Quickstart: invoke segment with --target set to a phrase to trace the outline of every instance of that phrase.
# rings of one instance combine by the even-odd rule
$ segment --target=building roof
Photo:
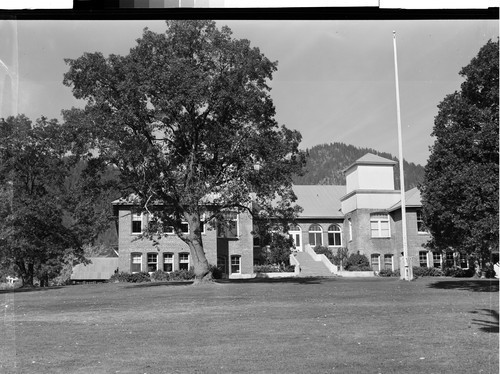
[[[346,192],[346,186],[330,185],[294,185],[293,190],[297,197],[297,201],[295,203],[303,208],[303,210],[298,216],[298,218],[343,218],[344,216],[341,211],[341,204],[340,199]]]
[[[90,259],[91,263],[86,265],[82,264],[77,264],[73,269],[71,276],[71,280],[107,280],[112,276],[119,265],[119,257],[93,257],[88,259]]]
[[[344,173],[348,170],[357,165],[396,165],[397,163],[396,161],[385,158],[382,157],[371,153],[367,153],[343,170]]]
[[[418,208],[422,206],[420,192],[417,187],[415,187],[405,192],[405,195],[406,207],[414,208]],[[398,202],[389,208],[388,211],[391,212],[401,208],[401,201],[398,201]]]

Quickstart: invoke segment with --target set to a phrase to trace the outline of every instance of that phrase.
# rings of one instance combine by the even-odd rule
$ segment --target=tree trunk
[[[187,243],[189,245],[192,263],[195,275],[195,284],[212,281],[212,277],[207,259],[204,251],[202,239],[200,219],[199,214],[195,213],[196,214],[186,214],[185,217],[188,220],[190,231]]]

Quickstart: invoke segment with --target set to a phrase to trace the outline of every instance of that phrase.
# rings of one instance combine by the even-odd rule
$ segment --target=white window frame
[[[144,222],[143,218],[143,214],[142,212],[140,213],[132,213],[131,216],[131,234],[134,235],[140,235],[143,233],[144,227],[143,228]],[[141,229],[140,232],[136,231],[134,231],[134,222],[140,222],[141,226],[140,225]]]
[[[443,259],[442,253],[432,252],[432,267],[439,268],[441,268]],[[437,264],[438,262],[435,261],[437,255],[438,256],[439,256],[439,267],[435,266],[436,262]]]
[[[132,252],[130,255],[130,269],[131,273],[135,273],[143,271],[142,270],[142,253],[138,252]],[[132,266],[135,264],[139,264],[139,270],[133,270]],[[138,262],[137,260],[138,258]]]
[[[147,269],[150,273],[158,270],[158,254],[156,253],[148,253],[146,254],[147,258]],[[151,264],[155,264],[155,270],[150,270],[150,268],[149,268]],[[154,262],[150,261],[150,256],[154,256],[155,257],[155,261]]]
[[[186,252],[182,252],[180,253],[179,254],[179,270],[182,270],[181,264],[187,264],[187,270],[189,270],[190,266],[190,254]],[[182,258],[185,256],[187,256],[187,261],[186,261]]]
[[[386,263],[387,265],[386,259],[389,258],[390,258],[390,269],[387,270],[395,271],[394,270],[394,256],[391,254],[384,254],[383,258],[384,260],[383,266],[385,270],[386,268]]]
[[[327,234],[328,246],[335,247],[342,247],[343,242],[342,233],[342,227],[338,224],[331,224],[328,228]],[[338,234],[340,239],[340,243],[335,245],[335,234]],[[330,244],[330,234],[333,234],[333,242],[334,244]],[[335,227],[339,230],[334,230],[331,228]]]
[[[425,262],[426,266],[424,267],[429,267],[428,258],[428,251],[419,251],[419,266],[422,267],[423,267],[422,265],[423,261],[421,261],[421,257],[422,259],[424,254],[425,256]]]
[[[303,242],[302,235],[302,230],[300,226],[298,225],[291,225],[288,231],[288,234],[290,238],[292,238],[295,249],[296,250],[302,250],[302,240]],[[298,237],[295,235],[298,235],[299,240],[298,244],[296,239]]]
[[[175,270],[174,261],[174,254],[170,252],[166,252],[164,253],[163,254],[163,271],[166,272],[172,272]],[[170,264],[171,266],[171,270],[168,271],[164,269],[166,264]]]
[[[309,243],[312,247],[321,246],[323,245],[323,228],[318,224],[311,224],[308,229]],[[311,241],[311,234],[313,234],[314,241],[314,245]],[[320,243],[317,243],[317,236],[319,233]],[[317,226],[319,229],[318,231],[316,228]]]
[[[372,253],[370,257],[370,265],[374,271],[380,271],[381,266],[380,261],[380,254],[376,253]],[[375,257],[377,260],[376,265],[374,262]],[[375,264],[377,268],[375,268],[374,264]]]
[[[390,221],[389,214],[383,213],[372,213],[370,216],[370,234],[371,238],[390,238],[391,236]],[[387,229],[388,233],[387,235],[383,235],[382,223],[387,223]],[[374,231],[373,224],[376,224],[376,230],[375,232],[379,235],[374,235]]]
[[[230,268],[231,274],[241,274],[241,256],[239,255],[233,255],[230,257],[231,263]],[[233,271],[233,266],[238,266],[237,271]]]
[[[422,212],[421,210],[417,210],[416,213],[416,214],[417,234],[428,234],[428,231],[424,228],[422,232],[419,228],[420,227],[425,227],[424,224],[422,216]],[[420,226],[419,224],[420,222]]]

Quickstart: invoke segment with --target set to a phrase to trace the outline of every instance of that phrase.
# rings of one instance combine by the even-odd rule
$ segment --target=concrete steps
[[[329,270],[322,262],[318,261],[314,261],[312,257],[308,253],[304,252],[296,252],[295,256],[299,263],[300,269],[300,277],[330,277],[335,276]]]

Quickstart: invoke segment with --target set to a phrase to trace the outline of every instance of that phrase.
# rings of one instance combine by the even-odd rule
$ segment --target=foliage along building
[[[383,269],[396,270],[403,252],[400,191],[395,189],[394,178],[395,161],[368,153],[344,170],[346,177],[346,186],[324,185],[304,185],[292,187],[297,197],[296,203],[304,209],[289,230],[295,244],[296,251],[301,252],[316,246],[325,246],[334,251],[343,246],[351,253],[359,253],[367,256],[374,271],[379,271]],[[134,212],[133,202],[126,199],[119,199],[113,202],[118,224],[119,270],[131,272],[163,270],[168,272],[190,268],[190,255],[188,246],[173,232],[169,232],[156,242],[145,239],[138,239],[149,221],[147,214]],[[246,278],[254,276],[253,265],[259,262],[260,248],[253,239],[254,223],[250,214],[240,213],[231,215],[231,230],[221,230],[215,225],[204,225],[202,239],[207,258],[210,264],[216,264],[230,278]],[[421,215],[420,192],[415,188],[406,192],[406,211],[408,251],[414,266],[440,267],[443,260],[440,254],[430,252],[421,246],[429,240],[429,234],[425,231]],[[185,230],[190,230],[186,223]]]

